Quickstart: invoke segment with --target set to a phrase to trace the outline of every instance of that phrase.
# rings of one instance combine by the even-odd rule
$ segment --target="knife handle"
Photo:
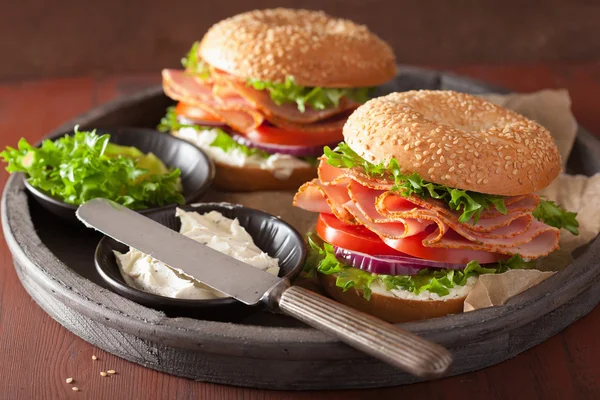
[[[372,316],[356,310],[301,287],[297,286],[291,286],[280,295],[278,303],[280,311],[335,337],[353,347],[416,376],[427,378],[437,377],[447,372],[452,362],[452,356],[444,347],[426,340]]]

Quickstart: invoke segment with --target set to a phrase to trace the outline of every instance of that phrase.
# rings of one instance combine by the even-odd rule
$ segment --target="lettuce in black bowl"
[[[189,143],[154,130],[139,128],[118,128],[87,131],[79,131],[76,126],[74,131],[66,132],[45,139],[34,147],[21,138],[17,149],[8,147],[0,155],[8,165],[7,170],[12,173],[21,172],[25,174],[25,186],[35,199],[48,211],[64,219],[78,223],[75,217],[75,211],[80,204],[97,197],[107,198],[144,214],[159,209],[167,209],[196,200],[208,189],[214,177],[214,167],[211,161],[201,150]]]

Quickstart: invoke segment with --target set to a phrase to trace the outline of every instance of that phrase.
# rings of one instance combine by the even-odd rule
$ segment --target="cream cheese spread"
[[[180,233],[196,241],[248,264],[277,276],[279,272],[278,260],[269,256],[257,247],[249,233],[240,225],[238,220],[227,218],[217,211],[212,211],[202,215],[196,212],[187,212],[178,208],[175,215],[181,219]],[[210,299],[228,297],[223,293],[219,292],[186,275],[182,271],[165,264],[135,249],[131,248],[126,254],[114,251],[122,277],[128,285],[143,291],[167,297],[185,299]]]
[[[456,285],[448,290],[451,292],[445,296],[440,296],[437,294],[426,290],[418,294],[416,294],[407,290],[398,290],[394,289],[387,291],[384,286],[375,280],[371,286],[372,292],[381,295],[408,300],[425,301],[431,301],[448,300],[466,297],[472,290],[478,279],[477,277],[469,277],[464,286]]]
[[[218,134],[217,129],[210,129],[198,131],[192,127],[184,127],[172,133],[173,135],[192,143],[204,151],[216,162],[237,167],[253,167],[271,171],[276,178],[282,180],[289,178],[295,168],[305,168],[310,166],[310,164],[296,157],[290,155],[280,154],[273,154],[266,158],[256,154],[251,155],[247,155],[237,148],[227,151],[215,146],[211,146]]]

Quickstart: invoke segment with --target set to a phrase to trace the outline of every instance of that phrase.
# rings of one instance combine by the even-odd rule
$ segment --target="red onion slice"
[[[323,149],[325,145],[313,146],[292,146],[276,144],[260,143],[256,143],[250,140],[246,137],[232,132],[232,136],[237,142],[246,146],[263,150],[271,154],[278,153],[301,157],[304,156],[321,156],[323,153]],[[328,144],[335,147],[339,142]]]
[[[366,254],[353,251],[334,246],[336,258],[350,266],[356,268],[377,274],[390,275],[416,275],[422,270],[427,268],[448,269],[460,270],[465,268],[466,264],[456,264],[440,262],[416,258],[409,256],[373,255]]]
[[[226,124],[221,122],[215,121],[199,121],[190,119],[183,116],[178,115],[177,118],[178,122],[184,125],[195,125],[203,127],[203,126],[208,127],[217,127],[226,128],[227,126]]]

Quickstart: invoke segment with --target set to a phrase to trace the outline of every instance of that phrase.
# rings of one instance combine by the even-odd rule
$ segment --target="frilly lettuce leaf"
[[[257,90],[267,90],[272,100],[278,105],[286,103],[296,103],[298,108],[301,112],[305,112],[307,105],[317,110],[323,110],[329,108],[337,107],[342,97],[348,98],[359,103],[364,103],[369,99],[372,88],[367,87],[357,88],[336,88],[308,87],[297,85],[293,77],[288,76],[284,83],[277,83],[255,79],[248,79],[247,84]]]
[[[469,278],[485,274],[493,274],[506,272],[510,269],[524,269],[533,268],[533,263],[524,261],[518,254],[505,261],[501,261],[497,264],[481,266],[476,260],[471,261],[466,265],[464,270],[442,269],[423,269],[416,275],[399,275],[395,276],[372,273],[348,266],[336,258],[334,248],[331,244],[324,242],[315,234],[309,234],[307,238],[309,246],[309,251],[303,272],[309,277],[313,276],[316,271],[327,275],[336,274],[336,286],[345,291],[351,288],[361,291],[366,300],[370,300],[373,282],[378,282],[387,290],[401,289],[417,294],[427,291],[437,294],[441,297],[448,295],[451,289],[457,286],[464,286]]]
[[[23,137],[18,144],[18,148],[7,147],[0,156],[8,165],[6,169],[9,173],[24,172],[31,185],[67,203],[78,205],[97,197],[107,198],[133,209],[140,209],[172,203],[184,204],[179,169],[169,170],[153,153],[145,154],[133,147],[120,146],[109,142],[110,138],[109,134],[99,135],[94,131],[80,131],[75,126],[74,133],[55,140],[44,140],[40,147],[33,147]]]
[[[203,80],[210,78],[211,74],[209,67],[202,59],[198,59],[197,51],[199,42],[194,42],[194,43],[189,51],[186,56],[181,59],[181,63],[188,73],[192,74],[198,77]]]
[[[558,228],[562,228],[566,229],[574,235],[579,235],[579,229],[578,231],[579,224],[576,218],[577,213],[567,211],[562,207],[551,201],[542,199],[533,214],[534,217],[548,225]]]

